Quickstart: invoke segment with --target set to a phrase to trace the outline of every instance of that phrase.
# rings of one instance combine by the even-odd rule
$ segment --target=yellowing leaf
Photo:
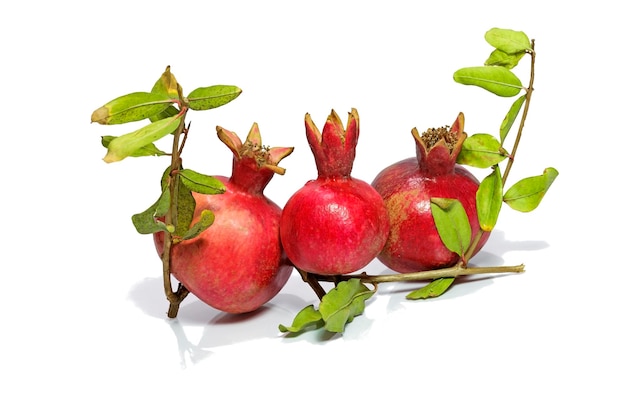
[[[159,149],[152,143],[151,143],[137,150],[130,155],[130,157],[155,156],[160,156],[167,155],[167,153]],[[115,136],[102,136],[101,142],[104,147],[108,149],[109,144],[112,140],[116,138]]]
[[[170,66],[168,66],[164,72],[154,85],[151,92],[164,95],[169,97],[173,99],[179,99],[178,88],[178,83],[176,79],[170,70]]]
[[[143,120],[155,116],[162,112],[170,106],[171,101],[168,97],[158,93],[135,92],[116,98],[93,112],[90,121],[106,125],[119,124]]]
[[[176,116],[154,122],[135,131],[118,137],[112,140],[107,147],[108,151],[103,160],[108,163],[119,161],[133,154],[140,149],[174,131],[180,123],[180,118]]]

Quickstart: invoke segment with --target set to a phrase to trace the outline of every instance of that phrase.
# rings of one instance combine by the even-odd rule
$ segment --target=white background
[[[624,360],[623,181],[623,23],[615,1],[573,2],[557,6],[544,1],[414,2],[391,1],[229,2],[13,2],[3,7],[0,77],[2,81],[2,226],[3,334],[0,352],[1,403],[15,415],[251,415],[322,415],[357,414],[530,416],[579,415],[624,416]],[[383,167],[415,153],[410,130],[450,125],[460,110],[465,113],[467,133],[495,133],[511,101],[452,81],[456,68],[483,64],[491,49],[482,36],[492,26],[522,30],[537,41],[536,87],[524,136],[510,180],[538,174],[551,165],[561,172],[538,210],[526,215],[504,208],[496,231],[474,262],[483,265],[526,264],[527,273],[460,282],[439,299],[411,303],[403,298],[411,285],[385,285],[343,334],[331,337],[318,330],[294,338],[282,337],[276,326],[289,323],[298,310],[317,299],[295,274],[281,293],[258,313],[238,318],[222,314],[189,296],[175,321],[167,319],[158,260],[150,237],[136,234],[129,216],[146,208],[158,195],[158,180],[168,161],[156,158],[129,159],[115,164],[104,164],[100,136],[130,129],[89,124],[91,112],[111,99],[130,92],[149,90],[168,64],[186,91],[213,84],[238,84],[244,94],[226,107],[193,115],[185,165],[208,174],[230,174],[231,154],[214,135],[216,124],[245,136],[253,122],[258,122],[266,145],[296,147],[295,152],[281,163],[288,173],[274,178],[265,193],[280,205],[317,172],[302,127],[306,111],[320,127],[332,108],[345,120],[352,106],[361,114],[361,133],[353,175],[369,182]],[[375,262],[365,270],[378,274],[385,269]],[[517,75],[527,81],[527,65],[521,65]]]

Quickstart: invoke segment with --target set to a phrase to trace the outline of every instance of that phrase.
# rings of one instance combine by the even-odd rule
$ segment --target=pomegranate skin
[[[233,172],[230,178],[222,176],[213,176],[224,183],[225,190],[223,194],[208,195],[193,193],[196,204],[193,223],[198,220],[202,210],[211,210],[215,216],[214,223],[197,237],[173,245],[171,260],[171,273],[192,293],[205,303],[219,310],[230,313],[244,313],[254,311],[274,297],[285,285],[294,269],[280,243],[279,225],[282,209],[262,193],[274,173],[284,173],[284,169],[277,167],[278,161],[292,152],[293,148],[262,148],[258,128],[255,123],[244,146],[234,133],[218,127],[218,137],[234,151]],[[158,254],[162,255],[164,243],[164,233],[155,233],[154,240]]]
[[[434,197],[458,199],[466,210],[472,231],[472,240],[476,237],[480,229],[476,208],[476,192],[480,183],[469,171],[455,162],[462,143],[466,136],[463,130],[463,117],[462,112],[452,128],[453,132],[458,133],[458,141],[452,151],[440,141],[429,149],[422,141],[414,128],[414,134],[417,144],[417,156],[397,162],[382,170],[371,184],[383,198],[389,217],[391,226],[388,240],[377,258],[387,267],[400,273],[416,272],[453,266],[460,260],[459,256],[446,248],[440,238],[432,216],[429,200]],[[474,254],[482,248],[488,239],[489,233],[484,232],[478,244]]]
[[[334,275],[350,273],[362,268],[373,260],[384,246],[389,232],[389,221],[382,198],[370,184],[351,176],[359,130],[359,118],[356,109],[351,110],[345,130],[335,110],[331,112],[321,133],[312,121],[309,114],[305,115],[306,136],[314,156],[318,173],[317,179],[308,182],[291,196],[283,208],[280,225],[280,236],[289,259],[301,270],[319,275]]]
[[[290,258],[298,268],[308,272],[324,275],[343,274],[353,272],[366,266],[380,251],[384,245],[389,231],[387,215],[382,199],[368,183],[355,178],[347,179],[343,178],[331,179],[326,178],[310,181],[294,194],[284,207],[280,231],[285,250]]]
[[[173,249],[171,267],[172,274],[192,293],[209,305],[224,312],[239,313],[254,311],[274,297],[286,283],[293,269],[280,245],[278,228],[281,210],[277,205],[261,195],[249,195],[231,184],[228,178],[215,176],[225,184],[226,190],[223,194],[213,195],[193,194],[197,204],[193,221],[197,221],[202,210],[209,209],[215,213],[215,222],[199,236],[193,239],[176,244]],[[155,241],[158,251],[162,254],[163,242],[163,233],[155,234]]]

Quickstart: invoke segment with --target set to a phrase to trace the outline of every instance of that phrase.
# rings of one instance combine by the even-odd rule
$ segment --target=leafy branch
[[[297,314],[291,326],[279,325],[280,332],[299,333],[313,326],[317,327],[324,326],[328,331],[343,332],[346,324],[365,310],[364,301],[372,296],[380,283],[403,281],[431,281],[427,285],[409,293],[405,298],[413,300],[440,296],[451,286],[457,276],[466,275],[524,272],[524,265],[488,267],[468,266],[468,261],[475,255],[479,242],[485,233],[491,232],[495,227],[503,203],[520,212],[529,212],[536,208],[558,174],[556,169],[547,167],[541,175],[521,179],[505,192],[504,186],[509,176],[520,143],[534,88],[536,52],[534,40],[530,40],[524,32],[494,28],[485,33],[485,39],[494,49],[483,66],[466,67],[458,70],[453,74],[453,79],[460,84],[477,86],[495,95],[506,98],[517,97],[510,107],[500,126],[499,139],[492,135],[483,133],[472,135],[465,140],[456,162],[478,168],[491,168],[491,172],[482,181],[476,194],[477,212],[481,230],[473,240],[469,220],[465,209],[457,199],[431,198],[431,211],[442,242],[451,251],[459,255],[460,261],[454,267],[411,273],[373,276],[365,273],[356,275],[322,276],[299,271],[304,281],[310,285],[320,299],[319,310],[310,305]],[[520,79],[511,71],[526,55],[530,56],[530,75],[528,84],[525,88]],[[523,108],[514,144],[510,154],[504,147],[504,142]],[[333,308],[340,309],[345,320],[339,326],[334,315],[330,324],[326,321]],[[335,287],[327,294],[320,284],[324,281],[335,283]],[[502,175],[499,164],[506,160],[506,166]],[[374,284],[374,289],[369,290],[364,283]],[[356,297],[355,294],[368,294],[367,297]]]
[[[149,92],[136,92],[117,97],[99,108],[92,113],[91,121],[104,125],[124,124],[148,119],[150,123],[136,130],[120,136],[102,136],[102,145],[108,150],[103,160],[108,163],[117,162],[129,157],[158,156],[170,156],[170,163],[161,178],[161,195],[149,208],[132,216],[132,223],[140,234],[163,233],[163,245],[162,259],[164,291],[169,302],[168,317],[173,318],[177,316],[180,304],[190,292],[180,282],[176,291],[172,289],[171,272],[171,258],[173,247],[179,242],[193,238],[212,225],[214,218],[213,212],[206,210],[201,213],[199,220],[192,224],[195,208],[195,202],[192,193],[213,194],[223,193],[225,189],[223,184],[216,178],[183,168],[181,155],[189,133],[190,124],[186,124],[186,117],[189,110],[201,111],[216,108],[226,104],[238,97],[243,90],[235,86],[219,85],[196,88],[189,95],[184,96],[182,87],[171,72],[169,65]],[[161,150],[153,143],[169,135],[173,136],[170,154]]]

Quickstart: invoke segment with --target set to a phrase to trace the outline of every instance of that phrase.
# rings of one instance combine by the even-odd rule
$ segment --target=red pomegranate
[[[464,116],[461,112],[452,127],[430,128],[421,136],[415,128],[411,131],[416,143],[417,156],[400,161],[382,170],[371,184],[382,196],[388,212],[391,226],[389,238],[378,257],[381,262],[392,270],[402,273],[416,272],[452,266],[459,261],[459,256],[447,249],[440,238],[431,214],[430,201],[432,197],[459,199],[467,213],[472,231],[472,238],[476,237],[480,229],[476,209],[476,192],[480,183],[468,170],[456,163],[456,159],[467,136],[464,130]],[[484,233],[474,253],[481,249],[488,239],[489,233]]]
[[[280,224],[280,235],[288,258],[301,270],[322,275],[343,274],[353,272],[365,266],[374,259],[384,245],[389,231],[389,223],[383,200],[370,184],[351,176],[359,132],[359,118],[356,109],[351,110],[345,130],[337,112],[331,111],[321,134],[307,113],[305,117],[306,135],[315,159],[318,175],[317,179],[308,182],[291,196],[284,207]]]
[[[194,193],[196,204],[194,222],[198,219],[202,210],[208,209],[214,212],[215,222],[197,237],[174,245],[171,262],[171,273],[192,293],[209,305],[224,312],[241,313],[254,311],[274,297],[286,283],[293,269],[282,248],[279,235],[280,208],[262,193],[275,173],[282,174],[286,171],[276,164],[292,152],[293,148],[267,148],[262,145],[259,129],[256,122],[252,127],[244,144],[236,134],[220,127],[217,128],[218,138],[229,147],[234,154],[231,177],[214,176],[224,183],[226,190],[223,194],[207,195]],[[154,237],[157,250],[161,255],[163,248],[163,233],[156,233]]]

